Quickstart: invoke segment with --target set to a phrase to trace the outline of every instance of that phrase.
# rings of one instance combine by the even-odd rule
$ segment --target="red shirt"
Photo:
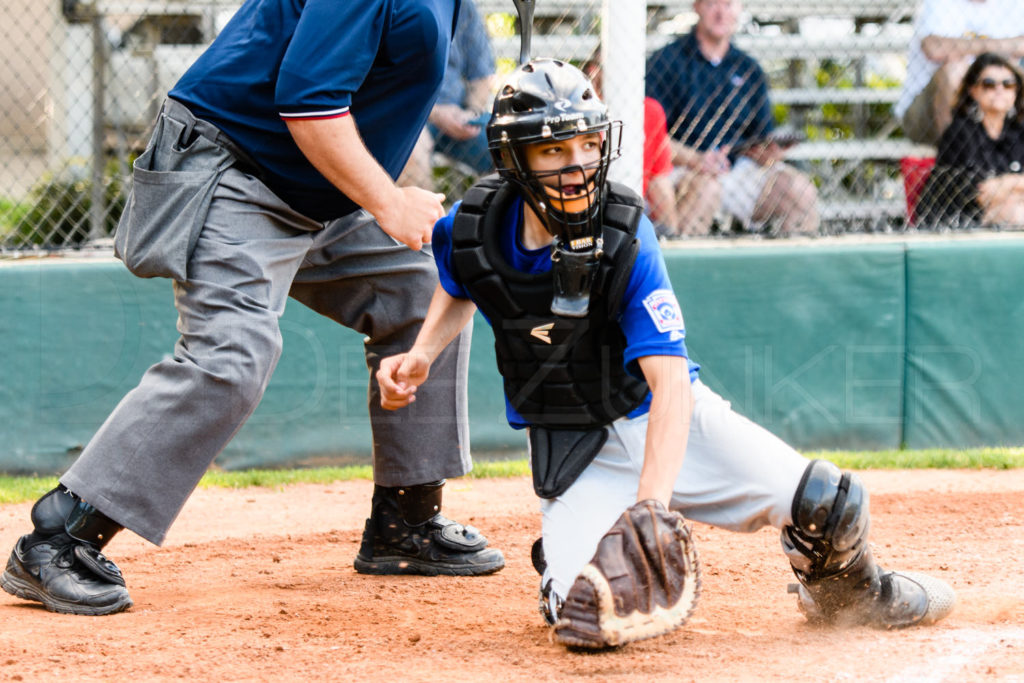
[[[650,97],[645,97],[644,104],[644,144],[643,167],[643,194],[646,196],[649,183],[652,178],[667,174],[672,171],[671,154],[667,132],[667,121],[663,107],[654,99]]]

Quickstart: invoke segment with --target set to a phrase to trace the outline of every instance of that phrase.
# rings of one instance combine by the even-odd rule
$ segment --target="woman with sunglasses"
[[[984,53],[975,60],[966,73],[953,108],[953,121],[939,140],[936,165],[926,185],[918,208],[919,224],[930,227],[1011,226],[1024,226],[1024,132],[1024,98],[1021,72],[1003,56],[993,53]]]

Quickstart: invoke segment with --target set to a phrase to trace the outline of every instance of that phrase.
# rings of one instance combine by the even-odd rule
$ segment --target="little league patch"
[[[675,294],[670,289],[660,289],[652,292],[644,299],[643,303],[659,332],[680,331],[685,329],[683,317]]]

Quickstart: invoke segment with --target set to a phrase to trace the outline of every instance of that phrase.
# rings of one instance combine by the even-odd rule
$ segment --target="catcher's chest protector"
[[[499,249],[505,216],[519,195],[512,185],[491,175],[477,183],[466,195],[453,223],[453,271],[493,326],[498,367],[503,377],[506,396],[522,417],[533,425],[554,428],[588,429],[602,427],[640,406],[648,391],[647,383],[627,373],[622,362],[626,340],[617,322],[622,297],[639,248],[635,233],[642,213],[642,201],[626,187],[609,182],[603,229],[604,252],[591,290],[589,316],[580,319],[557,316],[550,311],[553,293],[552,273],[523,273],[509,265]]]

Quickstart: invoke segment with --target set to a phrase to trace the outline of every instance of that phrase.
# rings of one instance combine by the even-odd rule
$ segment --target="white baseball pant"
[[[673,490],[672,505],[688,519],[740,532],[752,532],[768,524],[780,529],[791,523],[792,500],[809,460],[765,429],[733,411],[729,403],[698,380],[693,384],[694,408],[685,459]],[[571,487],[559,498],[541,501],[543,544],[547,567],[541,584],[551,581],[554,592],[564,599],[574,580],[595,552],[599,541],[625,509],[635,502],[644,455],[648,415],[633,419],[621,418],[609,426],[609,438],[602,450]]]

